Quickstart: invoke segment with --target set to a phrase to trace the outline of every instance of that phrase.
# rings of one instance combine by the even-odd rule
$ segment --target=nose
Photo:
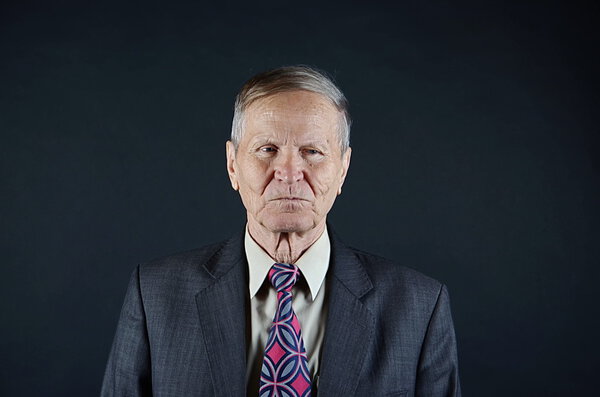
[[[275,179],[290,184],[300,181],[304,178],[303,160],[299,154],[289,153],[281,153],[275,162],[274,167],[274,171]]]

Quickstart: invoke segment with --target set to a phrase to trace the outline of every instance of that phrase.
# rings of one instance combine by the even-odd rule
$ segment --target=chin
[[[272,232],[277,233],[296,233],[309,231],[315,227],[317,223],[315,223],[312,217],[300,214],[291,214],[281,214],[274,216],[267,217],[263,223],[264,226]]]

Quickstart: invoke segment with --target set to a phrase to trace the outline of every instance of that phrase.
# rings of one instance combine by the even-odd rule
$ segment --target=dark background
[[[563,2],[401,2],[397,4],[357,2],[318,4],[287,2],[233,4],[222,0],[217,5],[144,2],[112,3],[19,1],[0,5],[0,107],[1,157],[0,394],[4,396],[97,396],[129,275],[137,263],[227,238],[245,224],[242,207],[226,176],[224,152],[236,90],[254,73],[280,65],[302,63],[320,67],[333,75],[351,101],[353,159],[344,192],[329,216],[336,230],[347,243],[394,259],[445,282],[451,291],[464,396],[579,396],[597,393],[600,349],[598,310],[599,253],[598,68],[598,6]]]

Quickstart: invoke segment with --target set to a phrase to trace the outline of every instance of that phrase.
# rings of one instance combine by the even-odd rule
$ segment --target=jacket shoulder
[[[221,251],[226,244],[226,241],[207,245],[199,248],[159,257],[139,265],[140,280],[151,280],[186,279],[195,278],[203,275],[210,277],[208,273],[205,269],[205,265]]]
[[[406,293],[433,297],[437,297],[444,286],[441,282],[414,269],[387,258],[350,247],[347,247],[354,253],[365,269],[372,281],[375,289],[381,289],[387,287],[403,291]]]
[[[200,261],[207,260],[221,249],[225,245],[226,241],[210,244],[209,244],[199,248],[184,251],[158,257],[140,265],[141,266],[148,269],[166,267],[178,267],[192,264],[196,264]]]

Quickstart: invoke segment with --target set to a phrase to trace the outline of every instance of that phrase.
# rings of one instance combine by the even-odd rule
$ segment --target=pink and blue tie
[[[271,283],[277,291],[278,305],[271,328],[270,328],[261,371],[259,397],[309,397],[311,393],[311,384],[307,358],[299,322],[292,308],[292,288],[297,280],[299,272],[298,267],[292,264],[283,264],[275,263],[271,269],[268,276]]]

